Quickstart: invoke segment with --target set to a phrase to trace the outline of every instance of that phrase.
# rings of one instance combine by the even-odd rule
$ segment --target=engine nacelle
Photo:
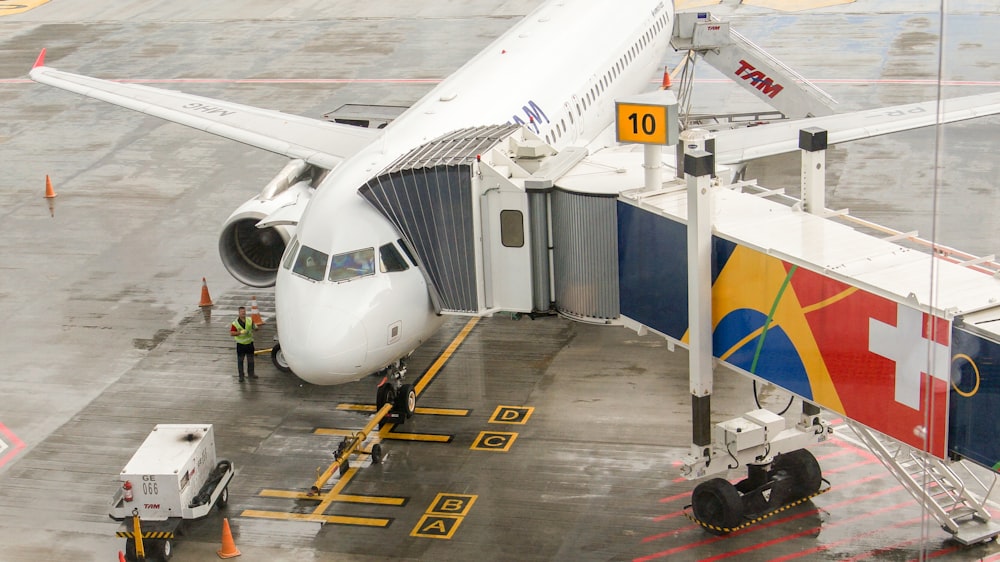
[[[219,250],[222,261],[229,273],[240,282],[253,287],[269,287],[274,285],[281,259],[287,244],[294,234],[298,219],[309,200],[322,171],[313,168],[301,160],[292,160],[264,189],[261,194],[249,200],[236,209],[225,222],[219,240]],[[268,225],[261,228],[256,227],[264,218],[280,216],[280,220],[268,220]]]

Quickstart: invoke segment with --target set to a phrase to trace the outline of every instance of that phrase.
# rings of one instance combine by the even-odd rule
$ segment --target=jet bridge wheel
[[[772,473],[784,471],[791,477],[791,483],[786,501],[794,501],[814,494],[819,491],[822,484],[822,475],[820,466],[812,453],[806,449],[799,449],[776,456],[772,464]]]
[[[695,518],[700,521],[708,532],[719,535],[725,534],[740,525],[743,519],[743,503],[739,493],[729,481],[721,478],[714,478],[698,485],[694,490],[692,496],[692,505]]]

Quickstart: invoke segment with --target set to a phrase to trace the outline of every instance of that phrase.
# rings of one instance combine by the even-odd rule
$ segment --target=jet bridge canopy
[[[439,311],[480,313],[487,303],[477,283],[481,268],[477,263],[477,216],[479,203],[473,192],[473,166],[479,156],[519,129],[519,125],[508,124],[463,129],[443,136],[404,154],[358,190],[371,204],[391,221],[412,247],[431,289],[432,296]]]

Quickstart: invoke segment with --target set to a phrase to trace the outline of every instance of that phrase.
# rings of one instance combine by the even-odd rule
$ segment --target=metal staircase
[[[846,422],[858,437],[889,470],[912,496],[960,543],[969,545],[990,540],[1000,533],[1000,523],[991,520],[991,516],[985,505],[997,481],[996,473],[989,487],[962,461],[948,462],[881,434],[853,421]],[[956,473],[955,468],[961,468],[967,476],[965,480]],[[971,492],[965,481],[977,487],[976,492]]]

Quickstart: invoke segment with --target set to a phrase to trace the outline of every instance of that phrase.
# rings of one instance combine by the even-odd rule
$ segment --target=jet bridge
[[[676,14],[671,44],[676,50],[687,50],[690,54],[686,62],[693,63],[697,55],[755,96],[784,114],[788,118],[800,118],[830,115],[834,113],[833,106],[837,103],[830,96],[792,69],[764,51],[730,26],[729,22],[720,21],[707,12],[687,12]],[[688,89],[682,83],[682,90]]]

